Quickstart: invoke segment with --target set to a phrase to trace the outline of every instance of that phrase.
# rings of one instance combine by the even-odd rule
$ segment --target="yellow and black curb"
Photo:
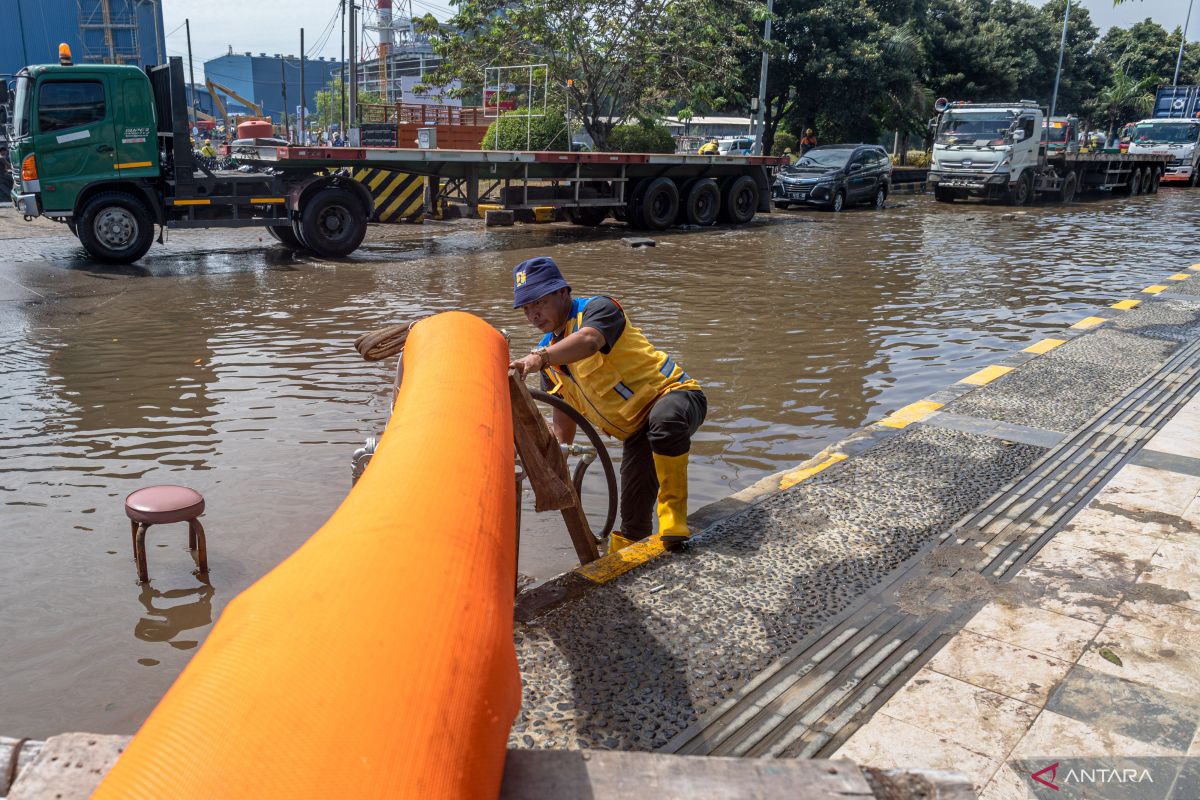
[[[1172,282],[1188,280],[1200,273],[1200,262],[1141,291],[1143,297],[1123,299],[1071,325],[1057,338],[1043,338],[1003,359],[1000,363],[987,366],[922,400],[910,404],[866,426],[795,467],[764,478],[747,488],[704,507],[688,516],[689,529],[698,532],[734,515],[751,505],[791,488],[826,470],[878,444],[911,424],[925,420],[951,402],[1010,373],[1037,357],[1102,326],[1124,312],[1139,307],[1146,295],[1155,296],[1167,290]],[[655,536],[607,555],[524,592],[517,598],[515,618],[520,622],[528,621],[578,596],[594,587],[608,583],[643,564],[669,553]]]
[[[354,171],[353,178],[365,186],[374,199],[375,211],[370,221],[384,223],[398,223],[402,222],[417,223],[424,221],[425,177],[404,172],[371,168],[362,168]]]

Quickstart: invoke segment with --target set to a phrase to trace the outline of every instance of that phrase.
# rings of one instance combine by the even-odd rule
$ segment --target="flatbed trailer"
[[[143,69],[127,65],[73,64],[67,46],[60,48],[60,64],[30,66],[17,73],[11,201],[27,218],[44,216],[67,224],[93,258],[115,264],[139,260],[153,244],[155,228],[263,227],[286,246],[328,257],[346,256],[360,246],[377,204],[370,190],[353,176],[362,167],[429,177],[434,201],[459,194],[472,208],[493,195],[506,207],[561,206],[573,222],[594,226],[612,214],[635,227],[655,229],[681,223],[708,225],[721,221],[739,225],[770,209],[770,171],[785,162],[782,158],[632,154],[284,147],[255,145],[234,148],[236,159],[255,168],[251,172],[210,170],[192,154],[181,58]]]

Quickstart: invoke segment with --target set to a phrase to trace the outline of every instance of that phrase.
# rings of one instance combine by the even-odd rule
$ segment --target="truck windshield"
[[[32,80],[28,75],[18,75],[16,79],[16,87],[13,110],[12,129],[14,138],[21,138],[30,135],[30,104]]]
[[[991,113],[989,114],[944,114],[938,129],[937,143],[946,145],[984,143],[995,145],[1004,143],[1005,136],[1012,126],[1013,117]]]
[[[1060,144],[1067,141],[1069,128],[1061,123],[1056,123],[1050,127],[1043,129],[1043,141]]]
[[[1200,132],[1200,124],[1158,123],[1138,123],[1135,129],[1133,139],[1137,143],[1167,143],[1167,144],[1196,142]]]

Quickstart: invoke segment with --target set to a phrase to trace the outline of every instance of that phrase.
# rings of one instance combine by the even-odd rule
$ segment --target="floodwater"
[[[595,231],[557,224],[486,232],[474,221],[381,231],[355,258],[337,263],[294,257],[252,232],[178,233],[136,268],[105,269],[89,264],[69,238],[38,228],[33,237],[0,242],[0,734],[39,737],[69,730],[133,732],[178,673],[228,600],[299,546],[335,509],[348,489],[350,453],[386,424],[392,365],[363,363],[351,347],[355,335],[386,323],[446,309],[471,310],[512,333],[515,353],[533,345],[537,335],[510,306],[510,269],[535,253],[555,256],[579,294],[613,293],[656,345],[674,355],[707,391],[711,411],[693,447],[692,509],[801,461],[864,425],[1197,260],[1199,193],[1164,190],[1160,195],[1018,210],[899,197],[886,210],[832,214],[803,210],[771,214],[744,228],[662,233],[655,248],[629,249],[620,224]],[[182,525],[152,529],[149,540],[150,585],[137,586],[122,498],[137,487],[158,483],[185,483],[206,495],[211,584],[195,577]],[[526,504],[521,570],[542,579],[572,565],[573,550],[556,514],[536,516]],[[588,504],[597,520],[604,505],[601,481],[589,479]]]

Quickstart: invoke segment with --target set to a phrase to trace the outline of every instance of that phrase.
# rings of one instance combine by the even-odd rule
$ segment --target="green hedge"
[[[666,127],[653,124],[640,123],[632,125],[620,125],[614,127],[608,137],[606,150],[614,152],[645,153],[674,153],[676,149],[676,142]]]
[[[481,148],[487,150],[501,150],[568,151],[567,133],[563,110],[559,109],[547,108],[545,116],[528,119],[519,112],[509,112],[491,124],[481,143]],[[499,142],[497,146],[496,127],[498,123],[500,127]],[[529,127],[529,139],[527,148],[527,123]]]

